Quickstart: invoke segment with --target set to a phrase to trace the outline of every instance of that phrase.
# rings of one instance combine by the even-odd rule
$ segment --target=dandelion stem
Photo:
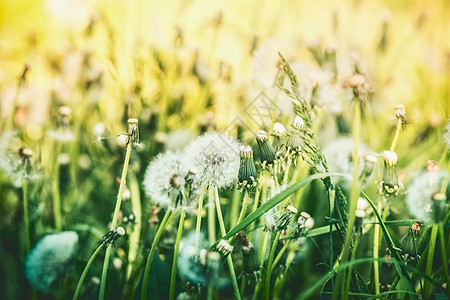
[[[374,224],[373,251],[374,263],[373,261],[374,273],[374,277],[375,293],[377,296],[380,292],[379,270],[379,264],[377,258],[378,260],[379,254],[380,233],[380,228],[378,224]],[[377,210],[381,212],[382,206],[381,199],[378,204]]]
[[[233,263],[231,253],[227,256],[227,261],[229,268],[231,278],[234,291],[236,299],[241,300],[239,288],[236,277]],[[218,193],[218,188],[214,186],[214,195],[219,225],[221,232],[222,236],[226,236],[226,231],[225,227],[221,210],[220,201]]]
[[[24,216],[25,236],[26,249],[27,253],[29,253],[31,248],[30,247],[30,243],[29,224],[28,207],[28,203],[27,190],[28,182],[26,178],[25,177],[22,181],[23,202]]]
[[[448,271],[448,265],[447,250],[445,244],[445,240],[444,233],[445,225],[441,224],[440,228],[439,229],[439,236],[441,249],[441,253],[443,264],[444,276],[445,280],[444,281],[448,280],[449,276]],[[448,285],[447,286],[447,291],[448,293],[450,289]]]
[[[258,207],[260,197],[261,193],[261,189],[257,189],[257,190],[254,197],[253,201],[252,212],[256,210]],[[255,226],[256,221],[254,222],[252,222],[249,226],[249,235],[248,233],[249,238],[253,236],[253,230]]]
[[[169,300],[173,300],[174,298],[175,293],[176,277],[177,270],[178,256],[179,249],[184,223],[185,215],[185,211],[182,207],[181,212],[177,234],[174,252],[171,276],[170,289]]]
[[[131,232],[129,240],[128,263],[126,277],[128,281],[131,275],[136,258],[139,244],[140,233],[141,229],[141,207],[139,186],[135,175],[132,172],[129,177],[130,177],[130,183],[131,201],[133,212],[135,216],[136,222],[133,227],[133,231]]]
[[[212,245],[216,240],[216,230],[215,215],[214,194],[213,192],[210,188],[208,191],[209,202],[208,205],[208,229],[209,241]]]
[[[391,152],[394,152],[398,141],[399,135],[401,131],[402,125],[402,120],[399,118],[398,117],[397,123],[396,130],[393,141],[392,142],[390,149]]]
[[[157,231],[151,247],[150,251],[148,255],[145,269],[144,273],[142,289],[141,298],[141,300],[146,300],[147,298],[147,294],[148,280],[151,266],[154,255],[155,254],[157,245],[171,216],[171,211],[172,210],[168,209],[165,214],[163,218]]]
[[[120,180],[119,190],[116,203],[113,217],[111,225],[111,230],[114,230],[116,227],[121,205],[123,193],[125,185],[128,168],[132,147],[132,143],[130,141],[127,145],[126,153],[123,170],[122,171],[121,182]],[[99,300],[103,300],[105,292],[107,275],[108,268],[110,256],[111,248],[109,245],[106,250],[103,267],[99,296]]]
[[[61,146],[58,141],[57,143],[56,141],[55,150],[55,158],[56,156],[55,164],[53,172],[52,191],[53,208],[54,214],[55,227],[57,231],[61,231],[62,227],[61,210],[61,199],[59,186],[60,182],[60,167],[58,159],[61,150]]]
[[[197,216],[196,226],[195,237],[195,255],[198,256],[199,252],[199,244],[201,227],[202,215],[203,206],[203,202],[204,198],[205,190],[206,189],[202,188],[199,199],[198,203]]]
[[[272,242],[271,250],[269,255],[266,273],[265,284],[265,299],[268,300],[270,299],[270,284],[272,269],[275,253],[277,246],[281,233],[281,231],[277,231],[274,237],[273,244]]]
[[[358,146],[360,133],[361,117],[361,108],[359,99],[356,98],[354,104],[354,111],[352,128],[353,136],[354,147],[353,152],[353,177],[351,191],[350,196],[349,215],[348,224],[342,256],[341,264],[345,264],[349,258],[350,245],[352,240],[353,232],[353,228],[355,220],[355,213],[357,205],[357,201],[359,194],[358,176],[359,158],[359,151]],[[342,272],[338,274],[337,281],[337,288],[343,283],[343,277],[346,272]],[[341,298],[346,299],[348,295],[348,291],[345,290],[344,286],[342,286],[341,292]],[[337,299],[339,287],[333,291],[333,300]]]
[[[244,218],[246,210],[247,210],[249,195],[247,190],[245,190],[244,194],[242,207],[237,221],[235,225],[239,224]]]
[[[83,271],[79,280],[74,294],[72,299],[75,300],[77,299],[80,293],[82,285],[89,270],[91,265],[98,254],[105,244],[103,243],[101,243],[94,252],[91,256],[86,265]]]
[[[425,274],[429,276],[431,276],[434,257],[435,247],[439,224],[434,223],[432,227],[429,245]],[[424,294],[425,298],[429,298],[431,295],[430,289],[430,285],[429,281],[425,281],[424,286]]]

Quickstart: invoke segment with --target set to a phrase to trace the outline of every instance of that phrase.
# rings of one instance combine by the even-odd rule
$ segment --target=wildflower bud
[[[273,164],[276,158],[276,152],[272,145],[268,142],[268,137],[266,131],[262,130],[261,130],[257,132],[256,137],[257,142],[260,150],[260,154],[261,162],[265,162],[268,164]]]
[[[398,104],[400,105],[395,106],[395,110],[396,116],[397,119],[401,120],[402,126],[404,128],[406,128],[406,126],[408,123],[407,118],[406,120],[406,115],[405,108],[403,104]]]
[[[22,148],[19,150],[19,154],[25,158],[29,158],[32,157],[33,153],[34,152],[30,149],[26,148]]]
[[[287,228],[287,227],[291,221],[294,216],[298,211],[296,208],[290,205],[288,205],[284,210],[280,217],[275,222],[275,224],[273,230],[276,231],[281,231]]]
[[[382,181],[380,181],[380,194],[385,194],[397,196],[400,185],[399,184],[398,177],[396,169],[397,161],[397,153],[389,151],[384,151],[384,169],[383,174]]]
[[[366,181],[372,174],[374,169],[377,162],[377,158],[373,155],[365,155],[364,158],[363,170],[360,176],[360,180],[363,184],[367,184],[367,181]]]
[[[366,82],[366,78],[364,75],[360,74],[353,74],[355,75],[345,78],[343,86],[345,88],[352,87],[356,87],[364,85]]]
[[[305,212],[301,212],[296,224],[296,227],[294,231],[294,236],[297,237],[298,237],[314,227],[314,219],[312,218],[311,217],[309,213]]]
[[[391,260],[391,256],[390,252],[388,248],[386,248],[385,253],[385,258],[388,261],[384,261],[381,266],[380,279],[380,284],[384,291],[386,289],[390,289],[390,288],[392,284],[393,272],[393,263]]]
[[[218,251],[224,256],[226,256],[232,252],[233,248],[226,240],[220,240],[220,241],[217,247]]]
[[[139,143],[139,139],[138,120],[135,118],[132,118],[128,119],[128,134],[126,142],[127,145],[131,143],[133,145],[137,144]]]
[[[294,128],[300,129],[305,127],[305,123],[303,119],[301,117],[297,116],[294,118],[294,122],[293,124]]]
[[[116,230],[118,235],[120,236],[124,236],[125,235],[125,231],[124,228],[119,226]]]
[[[253,159],[253,149],[249,146],[240,146],[240,164],[238,178],[240,183],[244,187],[255,187],[257,183],[256,178],[257,180],[257,175],[255,165]]]
[[[417,240],[420,233],[421,225],[424,223],[421,221],[417,221],[412,225],[403,239],[401,246],[405,259],[408,260],[411,258],[415,258],[418,251],[418,246]]]
[[[355,218],[356,216],[355,223],[355,232],[357,232],[361,233],[362,231],[363,220],[366,214],[364,210],[357,209],[355,212]]]
[[[367,203],[366,199],[359,197],[357,201],[357,210],[360,210],[365,211],[365,210],[368,206],[368,201]]]
[[[438,224],[442,224],[445,220],[446,215],[448,212],[446,200],[447,198],[445,193],[441,192],[437,192],[432,195],[432,206],[434,221],[434,223]]]
[[[427,163],[427,171],[431,173],[437,173],[439,170],[439,168],[436,162],[432,160],[429,160]]]
[[[243,268],[245,272],[249,274],[253,274],[259,270],[259,264],[256,256],[254,250],[253,245],[243,233],[242,233],[238,235],[240,238],[242,245],[241,251],[243,255]]]
[[[277,157],[280,156],[281,153],[280,149],[282,148],[283,144],[283,139],[286,134],[286,129],[282,123],[276,122],[273,126],[273,130],[272,134],[274,137],[273,142],[272,144],[275,150],[277,150]]]
[[[68,118],[71,114],[72,111],[70,107],[66,106],[62,106],[58,109],[58,113],[59,113],[61,117],[66,118]]]

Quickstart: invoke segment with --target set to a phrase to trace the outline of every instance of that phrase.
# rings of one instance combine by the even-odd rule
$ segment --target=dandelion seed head
[[[164,207],[173,206],[175,201],[180,195],[184,187],[179,180],[179,178],[184,179],[189,170],[183,156],[180,152],[175,153],[169,151],[158,155],[149,165],[145,174],[143,184],[146,194],[157,204]]]
[[[187,163],[190,167],[194,167],[197,171],[196,178],[199,185],[208,187],[213,186],[223,189],[231,186],[238,177],[240,162],[240,144],[234,139],[225,135],[217,133],[207,133],[193,140],[185,150]]]
[[[330,171],[340,173],[344,175],[348,178],[352,178],[353,162],[352,154],[353,150],[353,138],[339,138],[327,144],[323,149],[323,151],[326,157]],[[360,154],[361,152],[359,167],[362,172],[364,165],[363,160],[364,156],[372,152],[368,146],[364,143],[359,143]]]
[[[406,186],[406,198],[405,200],[408,208],[411,215],[418,219],[424,220],[426,221],[431,219],[432,196],[435,192],[439,191],[440,183],[444,180],[446,173],[445,171],[433,172],[423,171],[419,173],[412,174],[413,181]]]
[[[48,235],[41,239],[28,255],[25,264],[25,273],[27,278],[30,283],[36,290],[44,292],[49,292],[56,281],[64,274],[69,271],[71,261],[75,253],[78,240],[78,236],[76,232],[70,231],[58,233]]]

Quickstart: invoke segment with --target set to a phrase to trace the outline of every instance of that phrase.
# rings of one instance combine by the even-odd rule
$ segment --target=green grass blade
[[[302,188],[312,181],[316,179],[333,176],[342,176],[341,174],[332,172],[327,172],[325,173],[320,173],[314,174],[303,179],[291,185],[283,191],[272,198],[263,204],[233,228],[224,236],[220,239],[227,239],[233,236],[238,232],[243,229],[263,215],[272,208],[300,189]],[[214,248],[218,244],[220,240],[215,243],[209,248]]]
[[[390,251],[393,258],[393,262],[397,272],[400,278],[400,281],[402,284],[408,291],[415,292],[414,286],[411,279],[408,274],[399,254],[397,251],[399,249],[395,245],[386,227],[375,206],[368,196],[361,190],[361,195],[367,200],[369,204],[372,208],[377,218],[384,237],[385,237],[386,243]]]

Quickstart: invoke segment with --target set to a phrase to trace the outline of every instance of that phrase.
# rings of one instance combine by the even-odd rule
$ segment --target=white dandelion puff
[[[431,220],[432,199],[432,195],[439,190],[441,183],[445,179],[446,172],[442,171],[434,172],[430,172],[424,171],[413,176],[414,180],[409,184],[406,190],[406,203],[408,207],[411,214],[416,218],[422,220]]]
[[[159,154],[150,164],[147,169],[145,174],[143,183],[145,192],[154,202],[160,206],[167,207],[176,205],[178,201],[182,200],[185,184],[185,178],[189,171],[189,169],[182,154],[180,153],[175,153],[168,151],[163,154]]]
[[[78,236],[76,232],[72,231],[68,231],[64,232],[58,233],[48,235],[41,239],[28,255],[25,264],[25,271],[27,279],[34,288],[39,291],[46,292],[50,291],[52,287],[61,276],[69,271],[70,267],[71,261],[75,253],[78,240]]]
[[[185,150],[186,158],[190,167],[196,168],[197,172],[196,178],[200,186],[224,188],[230,187],[238,177],[240,162],[240,145],[235,139],[228,136],[217,133],[207,133],[192,141]]]

